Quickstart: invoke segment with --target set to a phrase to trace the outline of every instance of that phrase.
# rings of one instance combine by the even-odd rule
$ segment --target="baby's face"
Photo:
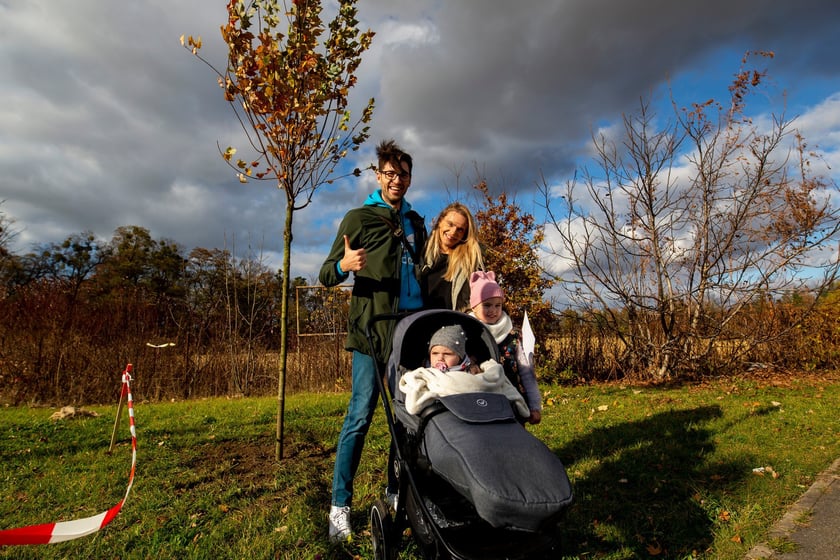
[[[430,350],[430,364],[434,367],[441,369],[437,364],[444,364],[449,368],[454,367],[460,364],[461,359],[456,352],[445,346],[439,345],[435,345]]]

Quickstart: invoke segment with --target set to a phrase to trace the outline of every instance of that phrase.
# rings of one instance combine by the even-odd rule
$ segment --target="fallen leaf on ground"
[[[658,542],[652,542],[654,543],[649,543],[646,547],[647,552],[652,556],[656,556],[662,553],[662,549]]]

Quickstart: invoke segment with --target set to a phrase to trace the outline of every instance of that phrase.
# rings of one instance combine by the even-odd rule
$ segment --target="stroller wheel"
[[[373,505],[370,513],[371,533],[373,548],[373,558],[376,560],[393,560],[396,556],[396,544],[393,540],[393,522],[390,513],[390,509],[387,503],[383,500],[379,498]]]

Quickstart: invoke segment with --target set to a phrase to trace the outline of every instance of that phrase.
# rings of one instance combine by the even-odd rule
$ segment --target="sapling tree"
[[[347,154],[358,149],[368,137],[368,127],[375,102],[371,98],[354,121],[348,108],[350,89],[358,82],[355,73],[361,62],[362,53],[370,47],[374,32],[358,30],[356,0],[338,0],[334,18],[325,26],[322,20],[322,2],[318,0],[294,0],[289,4],[275,0],[230,0],[227,6],[228,21],[220,30],[228,49],[227,66],[220,72],[199,54],[202,38],[181,38],[182,44],[217,73],[219,85],[246,134],[253,158],[239,158],[233,146],[219,151],[243,183],[252,179],[272,181],[285,195],[283,243],[280,363],[278,377],[278,399],[276,458],[282,460],[287,353],[290,262],[294,213],[310,204],[317,189],[347,174],[360,175],[358,168],[344,175],[337,167]]]

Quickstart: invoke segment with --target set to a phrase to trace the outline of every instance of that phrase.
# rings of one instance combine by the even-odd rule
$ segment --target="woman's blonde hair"
[[[448,213],[455,212],[467,219],[467,231],[463,240],[453,249],[449,253],[448,267],[443,279],[454,283],[456,279],[466,281],[471,273],[477,270],[483,270],[484,266],[482,251],[479,241],[477,224],[472,214],[466,206],[459,202],[453,202],[444,208],[435,220],[432,231],[425,250],[425,264],[431,266],[439,257],[442,253],[440,238],[440,230],[443,220]]]

